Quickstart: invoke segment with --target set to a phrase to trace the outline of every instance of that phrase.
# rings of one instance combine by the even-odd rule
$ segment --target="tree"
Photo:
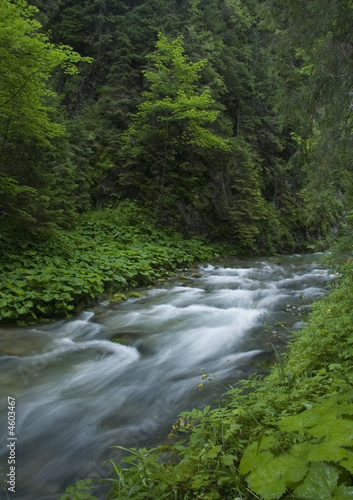
[[[295,156],[301,158],[301,169],[305,174],[305,184],[302,193],[306,206],[306,218],[307,232],[312,231],[319,237],[330,235],[332,227],[337,226],[344,213],[352,209],[349,200],[350,196],[344,196],[351,188],[352,163],[351,165],[353,121],[352,98],[353,78],[352,74],[353,52],[353,37],[352,33],[353,13],[353,3],[349,0],[325,2],[325,8],[319,0],[292,2],[288,0],[268,0],[263,3],[263,13],[270,28],[277,31],[274,38],[278,60],[278,69],[283,76],[285,84],[283,92],[278,104],[286,113],[287,122],[291,125],[296,141]]]
[[[147,187],[149,199],[157,200],[159,210],[174,207],[176,202],[192,203],[196,201],[189,198],[191,185],[186,178],[193,179],[192,183],[197,184],[201,176],[207,174],[198,168],[206,153],[212,156],[215,151],[226,151],[230,149],[228,141],[230,134],[230,128],[220,122],[222,106],[216,103],[208,87],[199,85],[200,73],[207,63],[205,59],[195,62],[190,61],[183,48],[183,40],[181,36],[170,43],[164,34],[159,34],[155,52],[148,57],[154,63],[152,68],[143,72],[150,88],[143,93],[143,101],[140,105],[125,136],[122,160],[128,165],[128,174],[121,180],[126,186],[132,170],[135,174],[135,189],[141,192]]]
[[[41,32],[41,25],[33,17],[37,11],[36,7],[31,7],[23,0],[3,0],[0,4],[0,160],[0,189],[3,194],[0,205],[0,221],[8,227],[22,224],[26,228],[30,222],[48,221],[45,208],[50,206],[50,186],[58,185],[67,160],[51,159],[45,164],[49,151],[54,148],[52,141],[66,132],[58,110],[58,96],[51,87],[50,79],[54,70],[59,67],[69,74],[77,73],[76,62],[87,61],[67,46],[56,47],[49,40],[49,36]],[[31,200],[27,207],[23,209],[23,199]],[[57,167],[50,170],[50,164]],[[71,195],[67,192],[66,199]]]
[[[66,72],[72,74],[77,71],[75,63],[83,59],[69,47],[65,46],[56,47],[50,43],[48,36],[39,32],[40,24],[32,18],[37,9],[28,6],[24,0],[18,0],[14,2],[3,0],[0,5],[0,58],[1,62],[0,83],[0,107],[1,111],[0,132],[3,150],[7,142],[21,139],[26,141],[33,139],[44,145],[49,145],[50,139],[63,133],[63,127],[52,120],[51,114],[55,108],[57,96],[50,88],[48,82],[55,68],[64,67]]]

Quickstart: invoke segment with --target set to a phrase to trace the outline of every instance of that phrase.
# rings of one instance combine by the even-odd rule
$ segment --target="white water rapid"
[[[106,457],[119,458],[120,450],[107,448],[113,445],[132,447],[152,446],[164,440],[180,411],[212,404],[230,384],[254,371],[261,372],[273,352],[272,344],[281,349],[307,312],[310,303],[324,294],[324,284],[334,278],[322,271],[317,263],[322,256],[317,255],[230,261],[219,267],[210,265],[200,268],[201,278],[174,279],[158,287],[140,291],[142,296],[117,305],[102,304],[92,312],[84,312],[74,320],[33,327],[0,327],[0,437],[0,478],[2,485],[9,471],[8,396],[16,399],[16,493],[8,495],[15,500],[55,500],[73,481],[87,477],[101,477],[110,472],[100,466]],[[119,336],[124,345],[111,341]]]

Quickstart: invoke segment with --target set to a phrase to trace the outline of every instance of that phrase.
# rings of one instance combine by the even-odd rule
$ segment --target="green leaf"
[[[281,420],[279,427],[282,430],[289,432],[298,432],[302,434],[306,432],[309,429],[321,422],[321,416],[317,413],[313,412],[313,410],[306,410],[298,415],[287,417]]]
[[[352,500],[353,498],[353,487],[351,486],[349,487],[345,485],[341,485],[335,489],[334,494],[332,500]]]
[[[337,483],[340,473],[339,469],[336,466],[321,462],[312,463],[309,471],[303,483],[295,488],[294,493],[295,498],[299,500],[328,500],[332,499],[332,495],[337,485]]]
[[[206,458],[215,458],[221,450],[222,448],[222,446],[218,445],[217,446],[213,446],[211,450],[207,451],[205,455]]]
[[[38,305],[36,306],[38,310],[44,314],[46,314],[48,310],[47,308],[40,305]]]
[[[314,437],[321,438],[325,438],[325,436],[329,436],[330,441],[336,445],[340,445],[353,446],[353,421],[349,419],[339,418],[337,420],[335,413],[331,413],[322,421],[312,429],[310,430],[310,434]]]
[[[272,466],[266,467],[267,463],[265,466],[255,470],[249,475],[248,480],[249,487],[256,493],[262,496],[266,500],[279,499],[284,493],[286,488],[286,484],[284,479],[280,477],[275,477],[275,471]]]
[[[92,489],[93,485],[97,481],[90,479],[87,479],[76,482],[74,485],[69,486],[65,491],[65,494],[57,500],[98,500],[97,498],[90,494],[88,490]]]
[[[297,483],[303,479],[308,470],[306,463],[302,459],[286,455],[277,457],[260,467],[254,469],[248,477],[248,481],[250,488],[258,494],[262,495],[265,500],[268,500],[280,498],[286,489],[286,487],[294,483]]]
[[[353,451],[349,449],[347,449],[346,452],[346,458],[341,461],[340,464],[346,469],[353,474]]]
[[[233,455],[223,455],[221,456],[220,457],[220,462],[225,465],[230,466],[232,466],[233,465],[236,460],[237,462],[237,456]]]
[[[347,451],[343,448],[337,446],[334,442],[330,441],[326,441],[317,445],[313,444],[310,449],[307,456],[307,460],[311,462],[319,462],[323,461],[330,462],[339,462],[343,459],[347,457]]]
[[[302,443],[295,444],[291,449],[289,453],[293,456],[299,458],[305,458],[306,460],[307,455],[312,448],[314,446],[310,443],[306,442]]]
[[[250,446],[245,451],[240,463],[239,470],[240,474],[244,475],[249,473],[253,469],[262,467],[273,460],[274,456],[271,452],[267,451],[262,452],[257,455],[252,451],[251,453],[247,453]]]
[[[254,466],[258,466],[263,463],[270,461],[274,455],[270,452],[267,451],[260,453],[262,450],[266,450],[271,448],[277,445],[277,440],[275,435],[267,436],[261,439],[261,441],[253,443],[247,447],[244,453],[240,463],[239,472],[244,475],[251,471]]]

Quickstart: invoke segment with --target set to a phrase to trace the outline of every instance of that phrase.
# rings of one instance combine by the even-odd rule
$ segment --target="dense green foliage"
[[[352,174],[352,121],[353,1],[229,0],[1,0],[0,9],[0,243],[1,250],[0,321],[27,321],[69,313],[107,293],[115,294],[125,288],[144,285],[197,259],[210,259],[216,252],[198,239],[181,239],[203,235],[215,241],[229,241],[238,253],[286,252],[322,246],[339,235],[337,246],[344,254],[352,250],[353,179]],[[180,426],[190,433],[186,441],[170,447],[171,464],[158,458],[164,450],[134,450],[127,470],[116,464],[111,498],[231,499],[252,497],[344,500],[353,497],[351,482],[352,348],[352,268],[348,264],[342,282],[327,299],[315,305],[309,325],[299,333],[286,363],[277,365],[265,380],[254,378],[229,392],[226,406],[183,414]],[[88,480],[68,490],[67,498],[90,498]]]
[[[136,205],[129,202],[120,205],[118,209],[107,209],[85,214],[81,220],[75,231],[57,232],[46,242],[22,243],[19,253],[12,255],[11,246],[4,248],[0,263],[2,270],[0,285],[0,322],[19,321],[35,321],[39,318],[70,314],[91,302],[95,302],[105,294],[112,294],[124,289],[154,283],[157,278],[170,275],[180,268],[191,265],[195,261],[206,261],[217,255],[217,250],[196,239],[185,241],[177,232],[157,229],[152,214],[148,214]]]
[[[332,8],[312,30],[309,11],[307,24],[296,22],[302,9],[287,2],[244,0],[138,0],[126,3],[119,0],[59,1],[30,0],[30,7],[22,0],[5,0],[1,6],[0,45],[2,70],[0,82],[1,128],[0,189],[1,195],[0,236],[7,241],[19,229],[27,239],[46,238],[54,228],[73,228],[79,214],[87,210],[111,206],[124,199],[139,200],[148,209],[158,210],[158,222],[182,231],[185,236],[204,235],[215,240],[232,242],[240,253],[300,250],[328,237],[333,227],[340,229],[342,217],[349,212],[350,102],[348,30],[351,8],[348,4]],[[342,60],[343,81],[329,77],[337,70],[338,54]],[[315,2],[312,7],[316,17],[321,7]]]
[[[290,1],[265,0],[262,5],[262,14],[269,29],[274,33],[272,38],[278,60],[278,70],[286,83],[280,92],[279,103],[289,126],[297,143],[297,153],[293,160],[300,166],[308,181],[301,193],[308,209],[306,222],[317,229],[322,236],[334,227],[336,232],[343,230],[352,207],[352,165],[350,160],[352,144],[352,75],[351,66],[353,55],[352,32],[353,9],[350,1],[330,1],[323,7],[321,2],[314,0],[309,2],[299,1],[294,3]]]
[[[37,11],[35,7],[29,7],[24,0],[9,1],[5,0],[0,4],[0,58],[1,62],[0,81],[0,191],[1,195],[0,208],[0,238],[19,230],[31,233],[39,226],[46,226],[68,222],[70,215],[74,216],[75,210],[69,200],[70,192],[70,180],[73,185],[74,171],[70,172],[66,163],[67,155],[56,142],[58,137],[64,135],[65,129],[57,113],[58,105],[58,96],[49,83],[53,71],[57,68],[63,68],[66,74],[74,75],[77,71],[76,63],[89,60],[83,58],[70,47],[63,45],[59,47],[52,44],[46,34],[40,32],[41,24],[33,18]],[[63,195],[64,182],[68,192]]]

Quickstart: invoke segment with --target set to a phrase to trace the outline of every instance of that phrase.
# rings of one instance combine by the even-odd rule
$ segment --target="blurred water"
[[[203,406],[221,394],[229,383],[261,368],[261,362],[272,349],[270,341],[280,348],[284,345],[294,325],[304,317],[310,303],[324,294],[324,284],[334,278],[318,268],[319,255],[294,256],[260,260],[230,261],[219,267],[209,266],[200,268],[201,278],[174,280],[154,289],[142,291],[142,298],[129,300],[118,305],[102,304],[93,312],[84,312],[74,320],[27,328],[0,328],[0,360],[1,416],[0,467],[3,481],[9,471],[8,463],[7,396],[16,397],[16,492],[9,497],[21,500],[47,500],[57,498],[71,482],[86,477],[99,477],[110,472],[107,466],[100,468],[105,457],[118,458],[122,452],[118,449],[106,450],[111,445],[130,447],[151,446],[165,438],[180,411]],[[121,338],[126,346],[110,341],[115,337]],[[201,377],[203,373],[209,375],[205,380]]]

